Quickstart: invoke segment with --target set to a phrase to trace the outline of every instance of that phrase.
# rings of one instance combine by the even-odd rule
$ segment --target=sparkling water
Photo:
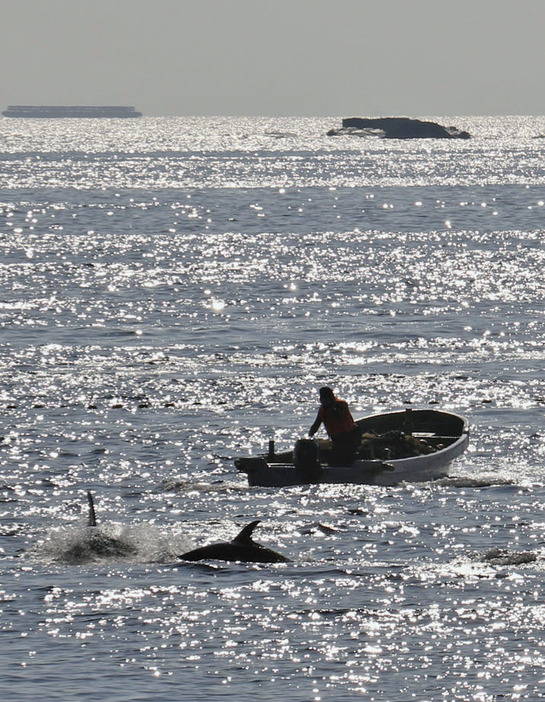
[[[545,682],[545,427],[545,244],[545,118],[435,118],[471,132],[473,139],[395,141],[325,136],[341,119],[280,119],[0,120],[0,405],[3,425],[0,432],[1,698],[7,700],[274,700],[457,700],[538,699]],[[471,445],[445,480],[387,488],[339,484],[275,489],[249,488],[232,459],[265,451],[269,438],[285,450],[308,431],[318,407],[318,388],[332,385],[356,416],[407,407],[433,407],[461,413],[471,424]],[[293,559],[289,564],[184,563],[177,556],[197,545],[232,538],[253,519],[262,519],[254,538]],[[87,490],[94,493],[99,529],[87,527]]]

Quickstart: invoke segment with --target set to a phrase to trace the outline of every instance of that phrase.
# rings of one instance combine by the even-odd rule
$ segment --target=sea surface
[[[393,140],[325,136],[342,119],[148,118],[137,120],[0,120],[0,699],[12,701],[263,700],[317,701],[536,700],[545,696],[545,138],[545,117],[438,117],[434,120],[470,131],[472,140]],[[307,432],[316,415],[319,386],[330,384],[358,416],[408,407],[446,409],[466,416],[471,428],[471,445],[444,480],[386,488],[344,485],[273,489],[249,488],[232,459],[265,451],[270,438],[285,450]],[[279,565],[179,561],[178,555],[198,545],[231,538],[257,518],[256,539],[292,559]],[[94,495],[99,527],[87,527],[87,490]]]

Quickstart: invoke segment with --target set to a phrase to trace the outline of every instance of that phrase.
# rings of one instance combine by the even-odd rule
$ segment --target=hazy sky
[[[0,0],[0,108],[12,104],[132,104],[148,115],[302,115],[315,116],[545,114],[545,91],[541,82],[545,66],[545,2],[541,0]]]

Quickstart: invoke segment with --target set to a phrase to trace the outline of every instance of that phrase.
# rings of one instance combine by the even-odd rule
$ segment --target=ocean
[[[471,140],[391,140],[325,135],[341,118],[144,118],[137,120],[0,120],[0,505],[0,697],[7,701],[272,700],[282,696],[293,702],[363,700],[540,700],[545,680],[545,145],[545,117],[432,117],[472,133]],[[317,485],[283,489],[249,488],[233,459],[265,451],[271,438],[279,450],[291,448],[314,422],[320,385],[331,385],[357,416],[408,407],[445,409],[465,416],[470,424],[471,444],[444,480],[394,486]],[[261,520],[254,538],[292,559],[275,565],[180,561],[178,555],[200,544],[230,539],[255,518]],[[94,494],[101,544],[87,526],[87,490]]]

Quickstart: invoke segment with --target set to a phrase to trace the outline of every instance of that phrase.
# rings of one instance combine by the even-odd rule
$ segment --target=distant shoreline
[[[5,117],[14,118],[137,118],[142,116],[142,112],[137,112],[133,106],[111,106],[107,105],[97,106],[81,106],[77,105],[71,106],[27,105],[11,105],[1,114]]]

